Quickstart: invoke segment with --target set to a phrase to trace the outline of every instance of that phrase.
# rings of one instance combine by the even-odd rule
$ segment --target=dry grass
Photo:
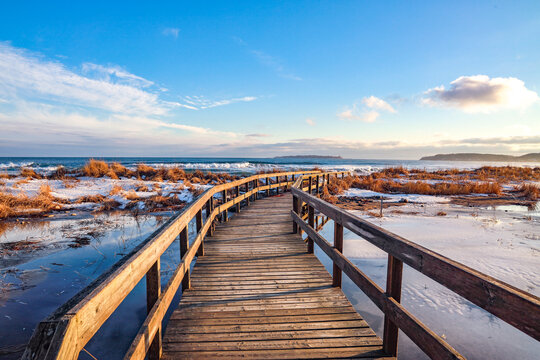
[[[21,168],[20,172],[20,176],[27,178],[36,179],[40,179],[43,177],[37,173],[32,169],[26,168]]]
[[[134,190],[130,190],[124,194],[124,198],[128,200],[135,201],[141,200],[140,199],[140,198]]]
[[[116,185],[110,190],[109,195],[110,196],[112,196],[117,195],[123,192],[124,190],[121,186],[117,185]]]
[[[105,201],[106,199],[106,197],[100,194],[95,194],[97,195],[86,195],[79,198],[76,202],[77,203],[101,203]]]
[[[115,173],[117,177],[127,177],[131,175],[131,172],[124,166],[117,162],[113,162],[110,166],[111,171]]]
[[[84,175],[91,177],[101,177],[106,176],[109,172],[109,168],[108,164],[104,161],[92,159],[90,159],[87,164],[83,167],[82,171]]]
[[[382,179],[370,175],[368,176],[356,176],[338,180],[330,183],[329,189],[332,194],[337,195],[350,187],[370,190],[375,192],[388,193],[422,194],[425,195],[457,195],[480,194],[490,194],[499,195],[503,192],[500,184],[496,182],[481,182],[465,181],[429,183],[421,181],[398,182],[391,179]]]
[[[39,194],[33,197],[29,197],[25,194],[12,195],[8,193],[0,192],[0,218],[4,218],[20,216],[31,216],[40,215],[53,210],[59,210],[61,207],[50,194],[50,187],[47,185],[43,185],[40,189]]]
[[[519,187],[519,191],[523,194],[523,196],[530,200],[539,200],[540,198],[540,187],[539,187],[534,184],[523,184]]]

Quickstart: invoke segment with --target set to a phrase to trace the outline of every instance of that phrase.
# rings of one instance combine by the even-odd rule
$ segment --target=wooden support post
[[[334,248],[341,253],[343,253],[343,226],[335,221],[334,222]],[[333,266],[333,287],[341,287],[342,281],[342,270],[338,266],[334,261]]]
[[[331,184],[330,183],[330,174],[325,175],[327,176],[327,185]]]
[[[150,311],[159,298],[161,292],[160,273],[160,260],[158,259],[151,267],[146,274],[147,305],[147,315]],[[157,331],[151,344],[148,351],[148,360],[159,360],[162,354],[162,349],[161,326],[159,326]]]
[[[313,181],[311,176],[310,175],[308,182],[308,192],[311,196],[312,194],[312,185],[313,185],[312,183]]]
[[[297,215],[301,216],[299,213],[299,206],[298,208],[299,199],[295,196],[293,194],[293,210]],[[293,222],[293,233],[298,233],[298,226],[296,222],[294,220]]]
[[[389,254],[388,257],[387,278],[386,291],[387,296],[392,297],[395,301],[400,302],[401,297],[402,275],[403,265],[402,261],[395,258]],[[385,314],[383,337],[383,349],[386,354],[393,357],[397,356],[398,342],[398,335],[399,329]]]
[[[188,229],[188,225],[186,225],[182,231],[180,233],[180,257],[182,258],[187,252],[189,248]],[[189,268],[188,269],[182,281],[182,290],[185,290],[190,288],[190,272],[189,267],[190,263],[185,265]]]
[[[312,206],[308,205],[308,216],[309,226],[314,227],[314,209]],[[307,252],[309,253],[313,253],[314,251],[314,243],[313,239],[309,238],[308,239],[308,243]]]
[[[320,178],[318,174],[316,177],[316,195],[319,196],[320,192],[319,186],[319,182]]]
[[[249,182],[246,182],[245,185],[245,192],[246,194],[249,190]],[[246,199],[246,205],[249,206],[250,204],[250,196],[247,196]]]
[[[276,195],[279,195],[279,187],[280,183],[279,176],[276,176],[276,184],[278,184],[278,186],[276,188]]]
[[[213,197],[212,197],[207,201],[206,206],[206,221],[210,221],[210,215],[212,211]],[[208,235],[209,236],[213,236],[213,220],[212,223],[209,228]]]
[[[228,210],[224,210],[222,213],[222,220],[223,222],[227,222],[228,220]],[[223,190],[222,193],[222,197],[223,203],[224,205],[227,201],[227,190]]]
[[[200,208],[196,215],[196,226],[197,234],[200,232],[203,226],[202,211]],[[197,251],[197,256],[204,256],[204,236]]]
[[[256,179],[257,180],[253,180],[253,189],[255,190],[254,196],[254,200],[258,200],[258,190],[256,190],[254,189],[258,189],[258,180]]]
[[[269,186],[270,184],[270,179],[268,176],[266,179],[266,185]],[[269,187],[266,191],[266,196],[269,197],[270,197],[270,189]]]
[[[240,195],[240,187],[238,186],[235,187],[235,193],[237,199]],[[236,213],[240,213],[241,209],[241,204],[242,203],[238,202],[236,204]]]

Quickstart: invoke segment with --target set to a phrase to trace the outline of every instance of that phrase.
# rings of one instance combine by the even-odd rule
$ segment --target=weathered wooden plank
[[[217,226],[214,236],[206,241],[205,257],[198,260],[191,277],[193,286],[183,294],[182,300],[170,319],[164,339],[165,358],[185,355],[189,358],[222,356],[241,357],[267,357],[267,353],[256,352],[261,349],[267,350],[277,357],[315,357],[314,349],[320,349],[325,357],[338,357],[347,348],[368,348],[367,352],[355,352],[363,356],[381,356],[382,342],[355,311],[339,288],[332,287],[332,277],[313,254],[307,254],[304,243],[299,235],[291,232],[292,222],[289,215],[291,200],[290,194],[285,196],[260,199],[225,224]],[[275,185],[286,186],[282,179],[277,178]],[[283,206],[276,205],[276,199],[284,199]],[[307,350],[307,355],[300,353],[298,349]],[[338,350],[329,352],[330,347]]]

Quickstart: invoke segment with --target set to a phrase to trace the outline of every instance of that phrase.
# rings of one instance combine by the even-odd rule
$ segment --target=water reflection
[[[79,219],[2,223],[0,242],[0,336],[0,359],[18,359],[36,324],[51,314],[55,309],[73,296],[110,267],[168,219],[171,214],[133,216],[124,214],[100,215]],[[145,311],[145,286],[140,284],[126,299],[118,310],[107,322],[103,332],[108,338],[95,348],[90,343],[86,348],[99,359],[121,359],[144,317]],[[162,258],[163,283],[165,284],[179,261],[179,246],[174,242]],[[92,358],[83,352],[80,359]],[[97,336],[98,340],[105,340]]]

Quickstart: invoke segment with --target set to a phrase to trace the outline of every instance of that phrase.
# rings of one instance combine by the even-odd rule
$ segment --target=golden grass
[[[530,200],[539,200],[540,198],[540,187],[534,184],[523,184],[519,187],[519,191],[523,193],[523,196]]]
[[[108,174],[109,172],[109,168],[108,164],[104,161],[92,159],[90,159],[85,165],[82,170],[84,175],[91,177],[102,177]]]
[[[456,195],[481,194],[490,194],[499,195],[503,192],[500,184],[496,182],[479,182],[467,181],[439,182],[431,184],[423,181],[413,181],[401,182],[386,178],[379,178],[379,173],[374,176],[370,175],[366,176],[349,176],[343,179],[338,179],[332,178],[328,186],[328,190],[331,195],[338,195],[350,188],[357,188],[369,190],[376,192],[387,193],[421,194],[426,195]]]
[[[12,195],[8,193],[0,192],[0,218],[14,217],[19,216],[39,215],[52,210],[59,210],[61,205],[54,203],[55,199],[50,195],[50,188],[48,185],[44,185],[40,188],[40,192],[35,197],[29,197],[25,194]]]
[[[110,190],[109,195],[110,196],[112,196],[117,195],[123,192],[124,190],[121,186],[117,185],[116,185]]]
[[[20,176],[28,178],[36,179],[40,179],[43,177],[37,173],[32,169],[26,168],[21,168],[20,172]]]

